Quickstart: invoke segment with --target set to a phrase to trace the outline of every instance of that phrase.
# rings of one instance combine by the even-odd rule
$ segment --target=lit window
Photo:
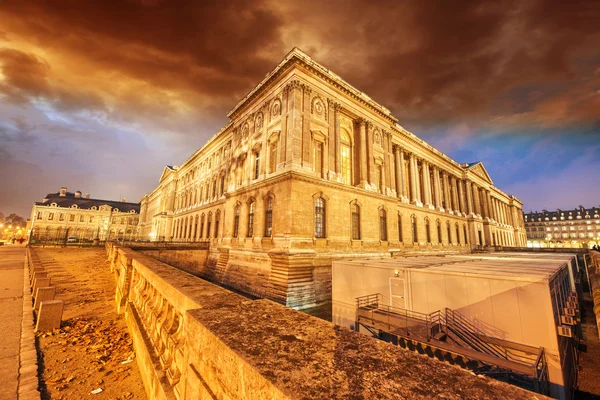
[[[416,218],[414,214],[411,217],[411,225],[412,235],[412,239],[414,243],[418,242],[418,238],[417,225]]]
[[[398,237],[400,242],[403,242],[402,223],[402,216],[399,212],[398,215]]]
[[[240,208],[240,206],[239,205],[238,205],[235,210],[234,222],[233,237],[236,238],[238,237],[239,229]]]
[[[387,217],[386,212],[384,209],[380,209],[379,213],[380,227],[380,240],[383,241],[387,241]]]
[[[313,148],[314,156],[314,161],[313,166],[314,164],[314,169],[317,173],[319,177],[322,177],[323,155],[323,143],[318,141],[317,141],[315,142],[314,143],[314,150]]]
[[[254,179],[258,179],[259,178],[260,170],[260,153],[258,152],[255,153]]]
[[[277,141],[274,142],[270,144],[270,149],[269,164],[270,162],[269,169],[270,173],[272,173],[276,171],[277,161]]]
[[[431,243],[431,236],[429,219],[426,216],[425,221],[425,227],[427,243]]]
[[[359,206],[356,204],[352,204],[351,207],[351,212],[352,234],[352,240],[360,240],[360,213]]]
[[[267,201],[267,204],[265,214],[265,236],[267,237],[271,237],[272,235],[272,216],[273,198],[269,197]]]
[[[325,200],[320,197],[315,199],[314,205],[315,207],[315,238],[324,238],[326,234],[325,219],[326,213],[325,204]]]
[[[252,201],[249,206],[248,223],[248,232],[247,236],[249,237],[253,237],[254,214],[254,207],[255,203],[256,202]]]
[[[340,150],[341,166],[342,182],[349,185],[352,184],[351,175],[352,174],[351,167],[351,144],[350,137],[344,129],[340,134],[340,138],[341,146]]]

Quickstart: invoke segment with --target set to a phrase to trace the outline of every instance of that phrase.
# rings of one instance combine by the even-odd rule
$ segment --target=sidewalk
[[[17,398],[17,391],[19,368],[19,362],[21,331],[23,312],[23,296],[24,276],[23,269],[26,250],[24,246],[15,245],[11,246],[0,246],[0,364],[0,400],[12,400]]]

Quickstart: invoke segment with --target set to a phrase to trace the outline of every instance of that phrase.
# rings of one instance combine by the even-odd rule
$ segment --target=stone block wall
[[[475,376],[464,370],[368,337],[267,300],[250,300],[138,252],[107,248],[109,255],[116,253],[116,268],[120,270],[117,283],[126,301],[125,315],[133,340],[139,366],[149,399],[182,399],[257,398],[286,399],[409,398],[413,399],[446,398],[485,399],[539,399],[544,397],[489,378]]]
[[[595,314],[598,328],[599,335],[600,337],[600,252],[592,250],[589,251],[591,262],[588,266],[588,271],[590,287],[592,295],[594,306],[593,310]]]

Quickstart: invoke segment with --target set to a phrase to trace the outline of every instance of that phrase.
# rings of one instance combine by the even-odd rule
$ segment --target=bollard
[[[47,277],[43,278],[36,278],[33,283],[32,289],[32,293],[34,293],[35,294],[38,287],[45,287],[50,286],[51,282],[51,278]]]
[[[38,287],[35,296],[34,310],[39,310],[40,305],[42,301],[45,301],[54,300],[56,290],[56,286],[49,286],[47,287]]]
[[[60,328],[64,303],[63,300],[50,300],[48,301],[42,301],[37,315],[36,332],[43,331],[49,331]]]

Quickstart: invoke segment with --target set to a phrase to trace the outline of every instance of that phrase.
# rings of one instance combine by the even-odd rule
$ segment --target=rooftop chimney
[[[88,199],[90,198],[90,194],[88,193],[86,193],[85,198]]]
[[[65,195],[66,197],[67,191],[67,187],[61,187],[60,192],[60,194],[59,195],[64,197]]]
[[[121,200],[121,202],[127,202],[126,198],[124,197],[122,197]]]
[[[77,198],[81,198],[82,192],[80,191],[76,191],[75,194],[75,196],[73,197]]]

